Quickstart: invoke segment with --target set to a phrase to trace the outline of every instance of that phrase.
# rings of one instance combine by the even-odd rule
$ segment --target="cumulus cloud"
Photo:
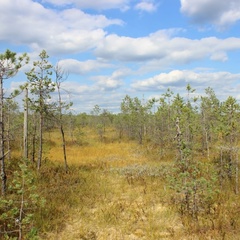
[[[70,81],[66,82],[66,81],[61,84],[62,89],[66,90],[66,92],[70,95],[68,96],[73,96],[75,95],[81,97],[85,97],[86,95],[90,95],[95,92],[99,90],[96,86],[89,85],[85,84],[85,85],[78,83],[80,82]]]
[[[114,78],[110,76],[111,77],[107,76],[97,76],[99,77],[95,77],[94,80],[95,80],[97,85],[101,91],[111,91],[117,89],[122,86],[122,82],[121,80],[115,79]]]
[[[228,56],[227,56],[226,52],[224,52],[218,51],[220,52],[213,53],[210,58],[212,60],[216,61],[220,61],[224,62],[228,60]]]
[[[97,94],[101,93],[103,94],[107,92],[116,90],[120,88],[123,84],[124,77],[128,74],[130,70],[128,68],[124,68],[122,69],[118,69],[112,72],[112,74],[108,75],[98,75],[92,76],[88,79],[87,84],[83,85],[81,85],[81,80],[80,78],[78,82],[71,82],[71,84],[64,82],[62,86],[65,89],[70,93],[74,95],[78,95],[79,96],[83,94],[84,94],[85,97],[87,94]],[[72,73],[79,74],[81,75],[90,72],[91,70],[92,72],[94,67],[105,67],[107,66],[103,63],[91,60],[85,62],[81,62],[70,59],[69,58],[66,62],[65,60],[59,62],[60,68],[61,66],[64,70],[67,66],[75,66]],[[96,72],[96,69],[93,71]]]
[[[103,15],[92,15],[85,13],[81,10],[72,8],[73,9],[67,9],[60,12],[58,16],[59,21],[63,23],[67,23],[67,27],[70,29],[81,29],[90,30],[95,29],[104,28],[110,25],[116,24],[117,25],[121,25],[122,21],[118,19],[108,19]]]
[[[130,68],[124,67],[126,68],[121,68],[116,70],[112,73],[112,77],[115,79],[123,79],[125,77],[133,74],[133,70],[130,69]]]
[[[75,59],[66,59],[59,61],[59,63],[60,67],[70,74],[72,73],[81,75],[86,74],[90,72],[96,72],[101,69],[111,67],[111,65],[104,62],[99,61],[95,60],[79,61]]]
[[[149,12],[154,12],[157,8],[157,7],[154,3],[154,2],[147,0],[143,0],[145,1],[142,1],[135,5],[135,9],[137,10]]]
[[[108,9],[116,9],[118,8],[122,10],[126,10],[129,8],[129,4],[130,0],[87,0],[42,0],[42,2],[45,2],[60,6],[62,5],[64,6],[69,5],[73,5],[78,7],[82,9],[95,9],[99,10]]]
[[[228,61],[228,52],[240,49],[240,38],[232,38],[220,39],[213,37],[198,39],[192,39],[176,36],[183,30],[177,29],[161,30],[144,37],[136,38],[121,36],[114,34],[109,35],[103,29],[116,23],[121,26],[122,21],[118,19],[109,19],[103,15],[92,15],[85,13],[79,9],[73,8],[56,10],[48,9],[39,3],[28,0],[15,1],[16,0],[0,1],[0,21],[9,23],[0,27],[0,40],[7,42],[30,46],[32,50],[38,52],[45,48],[51,55],[64,54],[79,53],[95,49],[94,53],[98,58],[106,60],[113,60],[129,62],[138,62],[158,60],[159,63],[164,65],[183,64],[206,58],[216,61]],[[120,1],[112,1],[112,3],[124,3]],[[145,4],[153,2],[145,0]],[[185,5],[189,1],[184,0]],[[196,6],[200,4],[198,0]],[[61,1],[62,5],[65,2]]]
[[[225,28],[233,24],[237,21],[240,20],[240,1],[238,0],[218,1],[220,0],[181,0],[181,12],[191,18],[193,22],[197,23],[198,24],[213,24],[220,28]]]
[[[121,68],[116,70],[109,76],[102,76],[104,75],[92,77],[92,80],[94,80],[99,88],[103,91],[106,91],[115,90],[123,86],[124,78],[130,74],[131,74],[131,70],[127,68]]]
[[[108,80],[99,78],[97,82],[96,78],[96,83],[87,85],[88,84],[81,84],[81,82],[77,82],[73,81],[63,82],[61,86],[66,91],[62,93],[62,97],[64,101],[74,101],[73,109],[77,112],[90,112],[97,103],[101,109],[107,109],[113,112],[118,112],[120,107],[120,102],[123,98],[125,94],[115,91],[118,87],[115,87],[120,84],[115,80],[110,80],[110,76]]]
[[[208,87],[214,87],[214,89],[223,89],[219,91],[227,90],[224,87],[227,83],[229,87],[233,83],[240,80],[240,74],[235,74],[228,72],[200,72],[188,70],[174,70],[167,73],[162,73],[153,77],[141,81],[137,81],[132,84],[132,86],[135,90],[146,91],[157,91],[161,90],[165,88],[174,87],[174,88],[179,87],[185,87],[188,83],[195,87],[199,88],[204,89]]]
[[[48,9],[39,3],[28,0],[14,1],[16,0],[9,0],[7,1],[0,1],[0,21],[7,24],[2,26],[0,29],[0,40],[17,44],[28,44],[35,50],[44,49],[50,49],[50,52],[57,53],[73,53],[85,51],[95,47],[98,42],[105,36],[104,28],[114,24],[122,25],[122,21],[115,19],[108,19],[102,15],[93,15],[87,14],[78,9],[70,9],[55,11],[57,10]]]
[[[114,34],[106,36],[98,45],[95,51],[96,56],[103,59],[130,62],[137,62],[155,60],[160,60],[164,65],[185,64],[194,61],[206,58],[217,61],[226,61],[228,51],[240,50],[240,38],[233,38],[219,39],[215,37],[210,37],[199,39],[191,39],[182,37],[178,37],[170,35],[169,32],[160,31],[146,36],[148,37],[134,38],[119,36]]]

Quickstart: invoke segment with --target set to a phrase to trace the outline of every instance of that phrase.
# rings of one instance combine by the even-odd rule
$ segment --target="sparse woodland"
[[[0,55],[0,147],[1,187],[0,210],[0,239],[124,239],[128,240],[139,239],[240,239],[239,159],[240,148],[240,106],[237,100],[230,96],[224,100],[219,100],[213,89],[207,88],[203,96],[198,96],[190,85],[186,85],[186,94],[182,96],[168,89],[159,99],[144,100],[126,95],[120,106],[120,113],[114,114],[96,104],[90,114],[82,113],[74,115],[71,111],[71,103],[62,101],[61,82],[67,79],[67,74],[58,66],[52,66],[48,61],[48,54],[44,51],[40,52],[38,61],[34,62],[31,70],[26,73],[26,83],[8,97],[4,95],[4,81],[14,76],[24,64],[29,64],[29,59],[25,54],[19,57],[9,50]],[[23,102],[16,102],[16,98],[22,97]]]

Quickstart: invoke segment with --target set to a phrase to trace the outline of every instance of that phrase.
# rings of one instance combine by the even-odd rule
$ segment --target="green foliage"
[[[41,208],[45,205],[45,200],[38,194],[35,181],[35,176],[33,172],[30,167],[29,163],[25,159],[21,159],[18,165],[18,169],[14,170],[11,181],[9,185],[8,193],[7,197],[0,199],[0,236],[6,239],[20,239],[24,238],[29,239],[33,239],[37,234],[37,230],[34,226],[34,214],[37,208]]]
[[[159,100],[159,103],[157,111],[155,115],[155,123],[158,130],[158,131],[153,132],[156,139],[155,141],[158,142],[159,140],[160,144],[161,151],[162,153],[164,149],[166,149],[173,145],[172,144],[172,140],[174,137],[174,126],[175,128],[172,117],[172,112],[173,110],[171,106],[172,105],[173,97],[173,93],[169,88],[166,93],[165,92]]]
[[[0,161],[1,181],[1,185],[2,183],[1,190],[2,196],[5,196],[7,187],[6,180],[7,178],[5,168],[5,149],[4,140],[5,142],[4,135],[4,130],[5,132],[4,125],[5,121],[4,116],[4,106],[3,85],[3,80],[6,79],[10,78],[17,74],[18,70],[22,67],[24,59],[26,64],[29,60],[28,56],[24,53],[22,56],[16,57],[17,54],[14,52],[9,51],[11,50],[6,50],[6,52],[2,54],[0,54],[0,123],[1,121],[0,130]]]
[[[199,135],[199,130],[196,126],[196,122],[198,122],[197,113],[196,109],[193,108],[190,102],[189,95],[187,102],[184,102],[182,98],[178,95],[174,99],[173,105],[176,118],[176,127],[177,153],[178,153],[170,179],[170,187],[174,190],[173,197],[173,202],[182,216],[187,216],[198,222],[201,217],[211,214],[216,198],[219,192],[217,186],[217,171],[207,163],[202,163],[201,161],[197,161],[194,152],[196,143],[195,136]],[[190,86],[188,84],[187,89],[189,94],[191,90]]]
[[[219,192],[218,188],[216,172],[210,166],[206,164],[204,165],[200,162],[196,162],[192,160],[191,162],[185,163],[182,162],[175,164],[171,177],[169,179],[170,183],[170,187],[174,190],[173,199],[172,197],[173,202],[181,215],[190,217],[195,220],[199,220],[199,217],[205,217],[213,212],[212,209],[214,208]]]
[[[39,115],[38,120],[39,118],[39,133],[38,131],[39,137],[39,149],[37,167],[39,171],[42,161],[43,136],[44,118],[51,115],[55,109],[55,103],[50,101],[52,92],[55,91],[55,83],[51,80],[52,70],[53,66],[48,62],[48,57],[47,53],[44,49],[39,55],[40,60],[33,62],[33,67],[30,71],[26,73],[29,83],[28,85],[32,96],[29,100],[31,104],[30,107],[33,111]],[[34,126],[36,128],[36,121]]]
[[[22,66],[23,64],[27,64],[29,62],[29,58],[26,53],[22,54],[21,56],[17,57],[17,53],[13,52],[8,49],[5,52],[0,54],[0,78],[1,80],[10,78],[14,76]]]
[[[142,103],[142,102],[139,98],[135,97],[136,98],[131,98],[130,96],[126,95],[121,104],[121,110],[123,117],[125,127],[124,131],[125,130],[130,138],[137,139],[140,144],[142,144],[145,136],[147,123],[149,119],[148,117],[149,115],[154,102],[152,101],[147,101],[146,103]]]
[[[28,161],[22,160],[9,170],[9,186],[8,195],[0,200],[0,238],[9,239],[16,239],[21,237],[25,239],[36,239],[39,228],[43,231],[63,228],[63,219],[70,214],[69,209],[80,211],[94,222],[99,202],[106,202],[106,208],[100,208],[100,212],[107,224],[117,224],[121,218],[125,221],[135,200],[134,196],[131,203],[122,188],[127,179],[128,186],[141,199],[139,205],[143,204],[142,198],[148,194],[151,204],[142,205],[141,210],[144,216],[140,221],[149,220],[145,211],[154,202],[161,202],[160,196],[167,195],[171,192],[172,202],[164,199],[164,203],[173,203],[180,215],[183,225],[186,219],[193,223],[187,227],[199,226],[199,234],[207,229],[221,232],[224,239],[224,231],[239,228],[239,218],[235,219],[234,210],[239,211],[238,197],[239,175],[238,149],[240,132],[239,116],[240,108],[236,99],[229,97],[226,101],[220,102],[211,88],[206,89],[205,95],[200,98],[195,98],[195,91],[188,83],[185,97],[174,93],[169,89],[157,100],[142,101],[137,97],[133,98],[127,95],[121,103],[121,113],[115,115],[95,105],[90,115],[83,113],[77,115],[62,113],[62,108],[67,111],[71,105],[61,101],[60,86],[63,71],[58,72],[60,81],[52,82],[52,66],[48,61],[48,56],[45,50],[39,54],[40,60],[35,62],[31,71],[26,73],[31,94],[32,111],[29,117],[29,127],[32,131],[29,140],[30,154],[35,155],[35,144],[43,144],[40,140],[41,136],[40,130],[54,130],[56,123],[52,118],[53,114],[61,124],[69,126],[71,140],[66,141],[66,146],[69,143],[78,145],[78,150],[82,150],[82,146],[87,147],[89,138],[92,144],[97,136],[105,142],[108,128],[112,133],[114,124],[120,140],[126,140],[124,136],[136,140],[141,144],[141,149],[147,150],[146,159],[125,166],[126,156],[122,157],[119,163],[111,161],[104,162],[100,153],[96,162],[92,163],[87,163],[78,168],[74,165],[70,166],[70,170],[67,175],[61,167],[52,165],[51,158],[41,170],[38,176],[38,183]],[[19,147],[22,143],[22,122],[23,114],[18,111],[18,106],[11,100],[5,100],[4,105],[5,124],[10,119],[8,128],[13,144]],[[14,76],[25,58],[18,59],[15,53],[7,52],[4,56],[0,54],[0,75],[2,79]],[[121,192],[116,198],[116,203],[110,205],[109,200],[112,193],[107,190],[116,187],[119,183]],[[59,93],[58,104],[50,104],[51,95],[56,86]],[[95,135],[85,133],[91,126],[95,131]],[[42,195],[49,201],[47,207],[43,210],[44,201]],[[12,97],[19,95],[26,85],[14,93]],[[47,143],[48,149],[61,144],[51,144]],[[148,164],[152,159],[156,160],[154,167]],[[133,217],[134,223],[139,220],[139,214]],[[169,180],[170,189],[166,188],[166,179]],[[77,163],[79,155],[77,151],[74,157]],[[160,192],[155,193],[151,192],[154,187]],[[228,228],[223,230],[223,226],[226,221]],[[42,124],[37,125],[41,115]],[[123,215],[122,205],[127,210]],[[107,166],[113,166],[109,172]],[[138,192],[142,188],[142,196]],[[85,234],[86,238],[92,234]],[[4,72],[4,68],[10,69]],[[115,155],[109,158],[114,159]]]
[[[32,104],[34,104],[32,106],[36,111],[41,113],[42,114],[47,111],[47,104],[48,106],[47,100],[51,99],[50,93],[54,91],[55,89],[55,83],[54,83],[51,78],[53,65],[49,64],[48,60],[49,56],[48,56],[46,51],[44,49],[39,55],[40,60],[33,62],[33,67],[30,72],[26,72],[27,77],[29,81],[29,84],[30,92],[37,97],[34,98],[34,97],[30,99]]]
[[[238,104],[236,99],[232,97],[228,97],[226,101],[222,103],[221,108],[221,113],[219,116],[219,124],[221,128],[218,130],[222,132],[222,137],[225,141],[224,142],[228,144],[226,145],[232,146],[236,146],[237,142],[237,137],[239,134],[239,121],[238,121],[240,114],[239,116],[240,110],[240,105]]]
[[[235,185],[235,193],[238,193],[238,163],[238,152],[238,148],[221,146],[219,149],[219,155],[217,156],[213,159],[213,163],[215,167],[220,185],[222,189],[223,189],[230,185],[233,186]]]
[[[92,111],[91,112],[91,118],[90,116],[91,122],[90,120],[92,127],[93,125],[97,132],[99,136],[99,138],[102,142],[103,141],[105,136],[104,137],[106,126],[109,126],[113,121],[113,116],[109,111],[105,109],[101,109],[99,105],[95,105]],[[86,116],[84,116],[84,114],[80,116],[83,120],[84,118],[87,119]]]

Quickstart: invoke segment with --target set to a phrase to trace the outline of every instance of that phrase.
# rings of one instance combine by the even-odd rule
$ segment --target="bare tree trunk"
[[[8,105],[7,121],[7,128],[6,135],[7,147],[7,151],[9,152],[8,156],[8,160],[10,160],[11,156],[10,153],[11,149],[10,140],[10,105]]]
[[[39,170],[41,166],[42,162],[43,143],[43,124],[44,116],[43,118],[44,110],[44,105],[43,92],[42,88],[43,89],[42,83],[43,75],[41,78],[41,82],[39,88],[39,115],[40,113],[39,120],[39,152],[37,166],[37,170]]]
[[[2,184],[1,189],[2,196],[5,196],[6,194],[6,178],[7,180],[5,169],[5,162],[4,145],[4,130],[3,107],[3,81],[4,80],[0,79],[0,154],[1,172],[1,180]]]
[[[39,152],[37,165],[37,169],[39,170],[41,166],[42,160],[42,153],[43,149],[42,151],[43,141],[43,118],[42,113],[40,113],[39,126]]]
[[[184,160],[184,155],[182,149],[182,133],[180,127],[180,121],[178,117],[177,116],[176,123],[176,127],[177,133],[175,137],[175,138],[177,141],[178,145],[178,149],[180,157],[180,161],[183,162]]]
[[[65,136],[62,124],[62,122],[60,127],[62,138],[62,143],[63,149],[64,157],[65,171],[68,172],[67,156],[66,153],[66,145]]]
[[[25,182],[23,177],[22,184],[22,190],[21,199],[21,203],[19,211],[18,226],[19,224],[18,233],[18,240],[22,240],[22,223],[24,211],[24,192]]]
[[[238,175],[239,170],[238,169],[238,163],[239,165],[238,157],[238,153],[237,151],[236,158],[236,170],[235,168],[236,173],[234,174],[236,174],[235,179],[235,193],[238,194],[239,193],[239,189],[238,182],[239,182]]]
[[[203,129],[205,137],[205,141],[207,153],[207,159],[210,160],[210,153],[209,144],[209,140],[208,140],[209,138],[207,129],[206,124],[206,117],[204,112],[202,112],[203,120]]]
[[[25,96],[24,113],[24,134],[23,138],[24,148],[24,158],[28,159],[28,90],[26,87],[25,92]]]
[[[68,78],[67,77],[67,75],[64,77],[65,73],[57,63],[57,66],[55,67],[56,81],[56,85],[58,93],[58,103],[59,125],[60,130],[62,138],[62,143],[64,159],[65,171],[68,172],[67,156],[66,149],[66,143],[64,131],[63,127],[62,112],[63,106],[60,89],[61,82],[63,81],[63,78]]]
[[[60,129],[62,137],[62,141],[63,151],[64,157],[65,171],[68,172],[67,156],[66,153],[66,143],[64,131],[62,121],[62,103],[60,91],[60,82],[57,82],[58,95],[59,105],[59,113]]]
[[[223,170],[224,172],[223,167],[223,151],[221,146],[220,151],[221,149],[221,154],[220,158],[221,156],[220,163],[220,185],[222,189],[223,181],[223,177],[224,179],[223,173],[224,175]]]
[[[36,134],[37,128],[36,124],[36,120],[34,117],[33,135],[32,133],[32,162],[35,162],[36,145]]]

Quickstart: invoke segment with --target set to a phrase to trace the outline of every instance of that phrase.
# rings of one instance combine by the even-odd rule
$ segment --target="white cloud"
[[[235,74],[228,72],[200,72],[188,70],[174,70],[167,73],[162,73],[153,77],[141,81],[137,81],[132,84],[132,86],[135,90],[146,91],[158,91],[167,88],[185,87],[188,83],[195,88],[204,89],[208,87],[212,87],[218,90],[218,92],[223,92],[228,90],[225,88],[226,84],[230,87],[230,85],[240,80],[240,74]]]
[[[154,3],[154,2],[147,0],[143,0],[145,1],[142,1],[135,5],[135,9],[142,11],[150,12],[154,12],[157,8],[157,7]]]
[[[121,68],[116,70],[112,73],[112,77],[115,79],[123,79],[125,77],[133,74],[133,71],[131,69],[124,67],[126,68]]]
[[[230,95],[233,96],[237,96],[240,89],[240,85],[236,84],[240,79],[240,74],[235,74],[228,72],[209,72],[208,69],[194,70],[175,70],[159,74],[154,76],[140,81],[136,81],[131,84],[131,88],[123,90],[124,84],[122,80],[122,77],[127,69],[123,69],[121,70],[117,70],[110,76],[98,76],[93,78],[94,81],[89,85],[83,85],[79,82],[64,82],[62,87],[68,91],[69,95],[66,94],[65,98],[69,97],[71,101],[74,101],[74,106],[78,111],[85,112],[83,111],[89,112],[97,104],[102,108],[106,108],[115,112],[119,111],[121,100],[127,94],[134,97],[140,92],[144,92],[145,97],[148,98],[153,95],[157,98],[169,88],[176,94],[179,93],[183,97],[186,93],[186,87],[189,83],[193,89],[196,89],[195,96],[204,95],[204,90],[209,87],[212,87],[217,94],[222,99],[226,98]],[[118,73],[122,71],[122,75]]]
[[[228,60],[228,56],[227,56],[226,52],[224,52],[218,51],[220,52],[213,53],[210,58],[212,60],[216,61],[220,61],[224,62]]]
[[[215,37],[210,37],[199,39],[192,39],[181,37],[174,37],[169,34],[169,31],[159,31],[146,37],[138,38],[134,38],[118,36],[114,34],[106,36],[98,45],[95,51],[96,56],[103,59],[130,62],[141,62],[153,60],[157,60],[165,66],[170,66],[176,64],[185,64],[197,60],[208,59],[220,61],[226,61],[228,51],[240,50],[240,38],[233,38],[219,39]]]
[[[83,85],[77,82],[71,81],[70,80],[68,81],[66,83],[66,81],[61,84],[62,89],[66,90],[67,94],[68,92],[70,96],[74,96],[75,95],[81,97],[92,94],[94,92],[99,90],[96,86],[90,85]]]
[[[96,72],[101,69],[104,68],[111,67],[111,65],[106,63],[94,60],[80,61],[79,61],[75,59],[66,59],[59,61],[59,63],[60,67],[70,74],[72,73],[75,74],[79,74],[81,75],[86,74],[90,72]]]
[[[109,35],[98,45],[96,50],[95,52],[98,57],[109,59],[113,59],[123,61],[138,61],[150,59],[155,56],[157,49],[158,51],[158,46],[152,43],[152,41],[148,38],[138,38],[122,37],[115,35]]]
[[[95,9],[99,10],[108,9],[117,9],[126,10],[129,8],[129,4],[130,0],[88,0],[42,0],[42,2],[45,2],[60,6],[63,5],[73,5],[78,7],[82,9]]]
[[[70,29],[82,29],[89,30],[101,28],[104,28],[110,25],[116,24],[117,25],[121,25],[123,21],[116,19],[108,19],[103,15],[92,15],[85,13],[81,10],[72,8],[73,9],[67,9],[60,12],[58,17],[61,22],[63,23],[67,23],[67,27]]]
[[[107,35],[103,28],[113,25],[121,25],[122,21],[118,19],[109,19],[103,15],[93,15],[87,14],[78,9],[55,10],[44,8],[40,3],[29,0],[9,0],[7,1],[0,1],[0,21],[7,24],[0,27],[0,40],[7,42],[12,42],[23,45],[28,45],[34,51],[39,52],[45,48],[50,55],[58,55],[84,52],[95,49],[95,53],[98,58],[109,60],[114,60],[130,62],[156,61],[162,66],[171,66],[174,64],[185,64],[190,62],[207,58],[216,61],[228,61],[228,52],[240,49],[240,38],[232,38],[220,39],[213,37],[192,40],[192,39],[176,36],[183,29],[175,29],[161,30],[144,37],[136,38],[120,36],[113,34]],[[124,3],[120,1],[112,1],[112,3]],[[196,5],[197,7],[199,3],[198,0]]]
[[[85,13],[78,9],[69,9],[58,11],[45,8],[39,3],[28,0],[9,0],[7,1],[0,1],[0,19],[1,23],[7,23],[1,25],[0,32],[0,40],[12,43],[30,45],[34,50],[45,49],[49,50],[50,53],[74,53],[86,51],[96,46],[96,45],[106,34],[103,29],[104,28],[114,24],[122,25],[122,21],[115,19],[108,19],[102,15],[90,15]]]
[[[122,81],[117,79],[114,79],[114,78],[110,76],[111,77],[107,76],[97,76],[99,77],[94,77],[95,82],[96,80],[96,85],[98,86],[101,91],[111,91],[117,89],[122,86]]]
[[[231,88],[232,93],[240,92],[239,85],[235,81],[240,80],[239,74],[232,74],[228,72],[214,72],[219,64],[211,65],[211,61],[227,62],[223,69],[228,68],[231,63],[231,69],[236,69],[233,62],[229,62],[237,56],[229,52],[240,50],[240,37],[219,38],[215,37],[192,38],[184,37],[184,29],[173,29],[161,30],[139,38],[127,37],[128,33],[134,36],[137,31],[139,35],[142,29],[129,33],[132,21],[121,30],[126,36],[119,36],[113,25],[123,26],[123,21],[119,19],[111,19],[102,14],[104,9],[118,9],[125,10],[135,5],[135,10],[151,12],[155,10],[160,1],[148,0],[141,0],[137,1],[129,0],[46,0],[0,0],[0,40],[3,46],[9,46],[21,51],[31,51],[31,61],[38,59],[37,56],[42,49],[46,49],[53,64],[57,58],[64,59],[59,62],[65,71],[70,73],[69,78],[61,86],[71,94],[64,94],[64,99],[70,99],[74,101],[74,107],[81,111],[92,109],[94,105],[98,104],[102,107],[107,107],[119,108],[121,99],[127,94],[134,96],[142,94],[136,91],[146,91],[146,94],[159,94],[167,88],[172,87],[175,93],[185,88],[188,82],[195,88],[213,87],[218,93],[223,95],[229,93]],[[181,11],[197,23],[202,24],[210,23],[222,28],[235,22],[239,19],[239,1],[233,0],[226,1],[220,0],[181,0]],[[171,69],[180,69],[189,63],[193,66],[209,67],[208,71],[196,70],[175,70],[168,72]],[[87,9],[99,10],[99,14],[89,14],[80,9]],[[30,67],[26,65],[21,71],[22,76],[24,71]],[[116,11],[106,11],[106,14],[115,14]],[[110,26],[109,31],[117,34],[109,34],[106,29]],[[145,80],[132,82],[133,78]],[[128,14],[121,14],[128,21]],[[135,12],[131,17],[139,16]],[[156,75],[161,70],[166,72]],[[186,35],[193,37],[191,32]],[[59,5],[56,8],[50,4]],[[26,79],[25,75],[19,79]],[[13,43],[19,46],[11,45]],[[84,60],[88,58],[93,60]]]
[[[97,103],[101,109],[107,109],[114,112],[119,112],[120,102],[123,98],[125,94],[114,91],[112,89],[116,89],[116,85],[118,85],[117,81],[113,81],[109,79],[107,81],[100,77],[98,82],[96,78],[96,84],[90,85],[82,85],[81,83],[72,81],[63,82],[61,86],[66,92],[62,92],[62,98],[66,101],[70,101],[74,102],[73,109],[77,112],[90,112]]]
[[[237,21],[240,20],[240,1],[238,0],[227,0],[229,1],[221,0],[181,0],[181,12],[185,14],[190,17],[193,21],[194,22],[198,24],[213,24],[220,28],[225,28],[233,24]]]
[[[125,77],[132,73],[130,69],[126,68],[121,68],[116,70],[109,76],[102,76],[104,75],[99,76],[95,76],[91,78],[91,79],[95,81],[98,87],[103,91],[115,90],[123,86],[123,84]]]

